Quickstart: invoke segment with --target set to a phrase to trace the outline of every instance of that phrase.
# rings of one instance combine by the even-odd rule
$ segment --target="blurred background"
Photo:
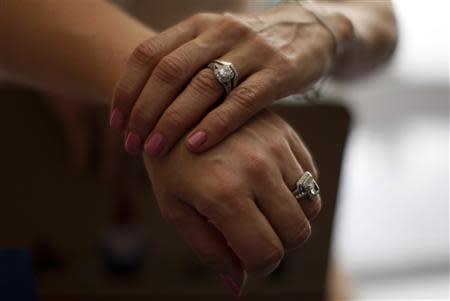
[[[351,280],[351,293],[356,300],[395,299],[448,299],[449,289],[449,48],[450,24],[448,15],[450,2],[437,0],[421,1],[394,0],[400,28],[400,40],[396,54],[390,66],[356,82],[333,86],[332,90],[346,102],[353,115],[353,126],[345,154],[333,248],[338,261],[343,264]]]
[[[306,246],[287,257],[271,277],[250,281],[245,300],[323,300],[329,283],[348,293],[350,300],[447,300],[449,296],[449,21],[450,2],[444,0],[394,0],[400,28],[400,43],[391,64],[366,77],[345,84],[328,83],[329,99],[312,106],[281,107],[277,109],[300,133],[311,149],[320,167],[322,196],[326,202],[320,217],[314,224],[311,240]],[[182,242],[172,227],[162,221],[141,162],[118,151],[118,144],[108,131],[106,122],[109,109],[65,100],[56,95],[44,95],[18,87],[1,87],[0,92],[6,114],[0,119],[0,136],[14,146],[0,148],[2,202],[0,209],[0,249],[20,248],[30,254],[40,300],[148,300],[150,296],[158,300],[178,300],[182,295],[185,300],[230,300],[218,276],[205,269]],[[170,20],[161,12],[160,28],[196,11],[189,2],[214,7],[238,7],[238,0],[218,0],[214,2],[193,1],[184,3],[179,15],[172,14]],[[122,5],[145,22],[147,1],[123,1]],[[160,1],[161,11],[172,12],[172,1]],[[272,1],[249,1],[254,8],[260,8]],[[334,293],[328,300],[345,300]],[[308,127],[314,122],[320,124],[317,128]]]

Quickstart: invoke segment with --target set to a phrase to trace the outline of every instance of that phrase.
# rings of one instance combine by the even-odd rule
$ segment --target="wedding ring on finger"
[[[312,201],[319,195],[320,191],[320,189],[317,183],[310,172],[306,171],[297,182],[294,190],[293,193],[296,199],[299,201],[306,198],[307,200]]]
[[[238,74],[235,67],[232,63],[220,60],[215,60],[209,64],[208,68],[212,70],[218,82],[224,87],[226,94],[230,93],[232,89],[236,87],[238,82]]]

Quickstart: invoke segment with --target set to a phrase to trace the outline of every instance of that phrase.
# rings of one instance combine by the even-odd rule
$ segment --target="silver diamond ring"
[[[301,200],[306,197],[308,200],[312,201],[320,193],[320,189],[317,183],[310,172],[306,171],[297,182],[295,188],[293,192],[294,195],[297,200]]]
[[[213,71],[216,78],[220,84],[224,87],[226,94],[230,93],[232,89],[236,87],[238,82],[238,74],[233,64],[229,62],[219,60],[215,60],[209,64],[207,67]]]

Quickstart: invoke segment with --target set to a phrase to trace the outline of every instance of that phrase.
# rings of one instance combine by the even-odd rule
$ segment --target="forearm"
[[[130,54],[139,43],[153,35],[153,32],[108,2],[100,0],[86,1],[42,0],[2,0],[0,4],[0,39],[1,43],[0,52],[0,79],[33,86],[44,90],[82,97],[88,97],[109,102],[113,88]]]
[[[329,21],[329,25],[333,28],[337,35],[342,48],[335,60],[334,67],[332,71],[334,76],[340,78],[350,77],[364,73],[371,70],[375,67],[380,65],[389,59],[395,48],[397,41],[397,27],[394,12],[390,1],[386,0],[380,0],[376,1],[368,0],[364,1],[344,0],[339,1],[316,1],[305,4],[306,7],[319,14]]]

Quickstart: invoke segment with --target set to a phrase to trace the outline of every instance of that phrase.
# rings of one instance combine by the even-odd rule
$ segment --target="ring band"
[[[305,198],[310,201],[314,200],[319,194],[320,193],[320,189],[317,183],[310,172],[306,171],[297,182],[294,190],[293,193],[296,199],[299,201]]]
[[[215,60],[209,64],[208,68],[212,70],[216,78],[220,84],[224,87],[226,94],[230,93],[232,89],[236,87],[238,82],[238,74],[233,64],[229,62],[219,60]]]

